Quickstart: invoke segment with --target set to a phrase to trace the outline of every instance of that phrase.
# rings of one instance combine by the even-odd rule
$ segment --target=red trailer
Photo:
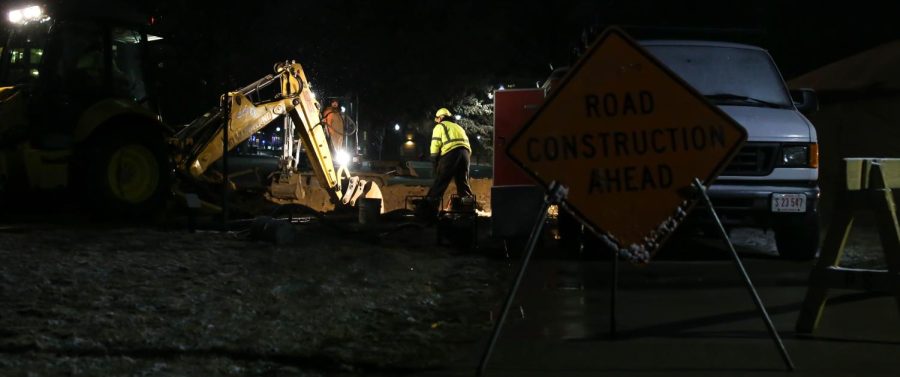
[[[507,144],[512,138],[534,114],[543,103],[546,91],[541,87],[531,89],[521,89],[499,90],[494,93],[494,138],[493,185],[491,189],[492,235],[497,238],[506,239],[527,237],[536,220],[543,196],[543,190],[505,154]]]

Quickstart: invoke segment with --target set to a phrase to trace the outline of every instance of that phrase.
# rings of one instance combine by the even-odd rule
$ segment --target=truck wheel
[[[818,251],[820,234],[820,226],[816,217],[810,217],[803,225],[782,227],[775,229],[775,238],[776,244],[780,257],[784,259],[803,261],[813,259]]]
[[[87,169],[88,194],[96,208],[104,212],[122,215],[147,215],[160,208],[165,196],[169,181],[164,142],[161,136],[147,129],[122,126],[122,130],[108,131],[91,141]]]

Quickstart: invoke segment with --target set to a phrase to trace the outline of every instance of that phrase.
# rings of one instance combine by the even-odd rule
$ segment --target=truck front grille
[[[723,171],[721,175],[732,176],[764,176],[770,174],[774,167],[775,161],[780,146],[776,143],[746,143]]]

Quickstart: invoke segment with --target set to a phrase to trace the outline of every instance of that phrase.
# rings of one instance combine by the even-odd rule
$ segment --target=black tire
[[[791,260],[804,261],[813,259],[818,251],[820,238],[820,226],[817,217],[811,216],[806,219],[802,225],[779,227],[774,230],[777,249],[781,258]]]
[[[98,130],[97,134],[86,143],[82,151],[79,171],[82,189],[92,210],[103,214],[137,218],[154,214],[162,209],[164,201],[170,190],[170,172],[164,139],[161,134],[151,126],[127,124],[122,124]]]

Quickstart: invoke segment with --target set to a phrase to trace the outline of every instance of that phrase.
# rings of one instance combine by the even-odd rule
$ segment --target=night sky
[[[184,114],[197,114],[216,104],[219,93],[237,88],[265,75],[276,61],[295,59],[304,66],[316,91],[323,96],[359,96],[362,123],[377,127],[421,119],[463,92],[485,92],[500,85],[532,86],[547,77],[551,68],[571,64],[585,30],[599,30],[608,25],[626,25],[636,38],[707,38],[753,43],[769,49],[787,79],[860,51],[900,37],[896,9],[889,9],[883,2],[825,5],[810,1],[769,1],[743,2],[615,0],[511,1],[362,1],[336,0],[312,2],[284,0],[221,2],[219,7],[209,8],[204,1],[143,0],[130,3],[157,16],[158,26],[176,47],[176,69],[168,70],[168,91]]]

